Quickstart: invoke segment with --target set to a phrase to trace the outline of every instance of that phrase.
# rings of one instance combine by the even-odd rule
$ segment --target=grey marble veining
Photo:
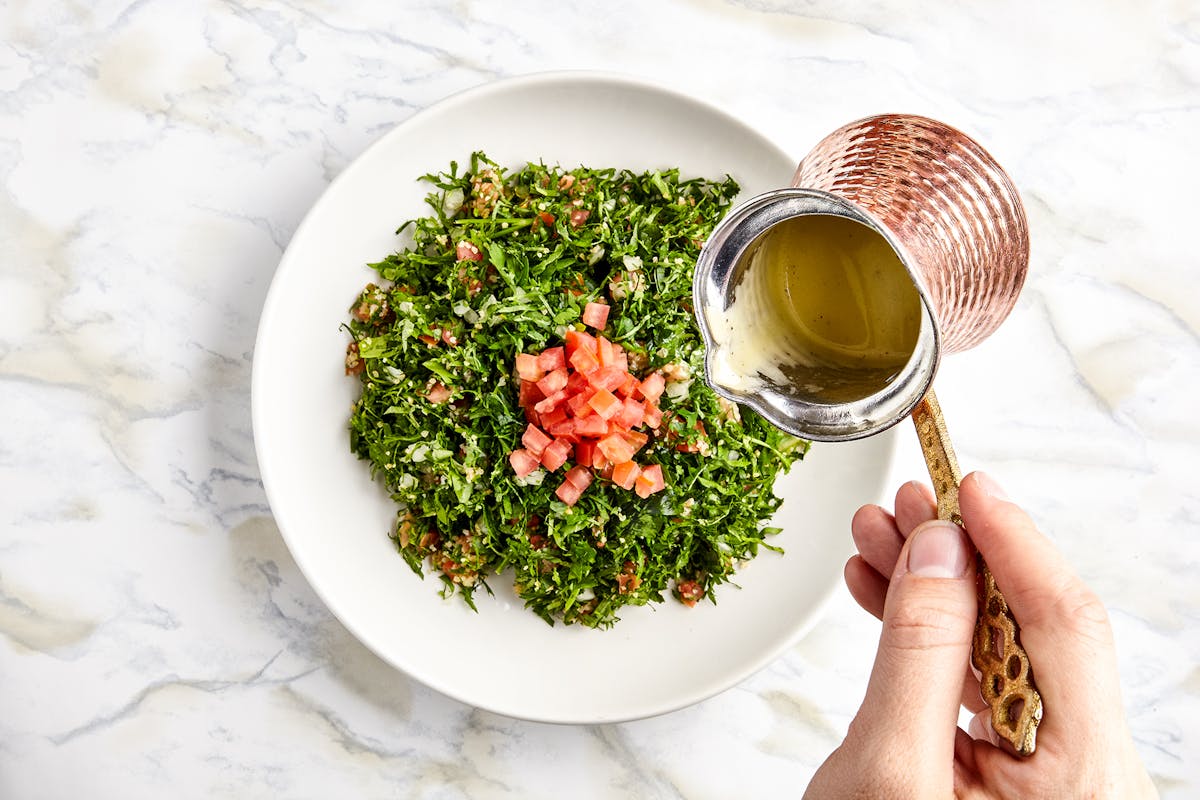
[[[694,0],[582,2],[125,2],[9,4],[0,10],[0,682],[0,797],[485,797],[710,798],[796,792],[839,740],[863,693],[878,627],[842,592],[821,624],[781,659],[723,695],[663,717],[618,725],[568,728],[521,722],[465,707],[406,678],[371,654],[334,620],[298,572],[270,515],[255,463],[248,389],[258,315],[275,267],[296,226],[330,181],[383,132],[448,94],[498,77],[563,67],[624,71],[675,87],[734,111],[798,155],[843,121],[895,109],[936,116],[976,134],[1012,173],[1029,209],[1034,254],[1028,284],[1013,317],[984,346],[946,362],[937,384],[964,466],[990,469],[1024,502],[1110,606],[1120,648],[1125,707],[1139,748],[1166,799],[1200,793],[1200,480],[1200,414],[1200,304],[1195,237],[1200,161],[1200,7],[1184,3],[1060,3],[984,9],[947,2],[913,4]],[[914,439],[905,440],[891,486],[923,474]]]

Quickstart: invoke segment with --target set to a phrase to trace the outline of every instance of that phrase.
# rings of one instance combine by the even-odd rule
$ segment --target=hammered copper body
[[[1028,226],[1021,201],[1009,177],[986,151],[963,133],[940,122],[912,115],[881,115],[845,125],[821,140],[800,163],[792,185],[827,191],[862,208],[887,228],[912,255],[912,264],[931,304],[941,333],[941,353],[959,352],[975,345],[992,333],[1011,311],[1025,279],[1029,256]]]

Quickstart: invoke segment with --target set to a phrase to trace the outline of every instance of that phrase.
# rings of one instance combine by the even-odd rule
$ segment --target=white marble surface
[[[742,115],[798,155],[832,127],[869,113],[901,109],[941,118],[977,135],[1012,173],[1029,207],[1034,247],[1031,277],[1014,315],[987,344],[946,364],[939,390],[965,465],[990,469],[1030,508],[1110,606],[1121,649],[1125,706],[1138,745],[1165,798],[1200,796],[1200,421],[1200,296],[1196,237],[1200,167],[1200,7],[1187,3],[1028,3],[981,12],[951,1],[916,4],[698,0],[585,2],[194,2],[9,2],[0,7],[0,798],[287,797],[713,798],[797,794],[844,730],[863,692],[878,626],[842,592],[822,625],[772,666],[711,701],[659,718],[620,725],[568,728],[525,723],[466,708],[394,673],[335,623],[297,571],[270,516],[254,460],[248,389],[258,312],[281,253],[304,213],[332,178],[381,133],[449,93],[507,75],[561,68],[616,69],[682,89]],[[910,436],[891,486],[923,469]]]

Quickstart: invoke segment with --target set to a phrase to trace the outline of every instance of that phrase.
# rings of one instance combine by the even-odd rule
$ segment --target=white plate
[[[769,663],[810,628],[841,577],[841,568],[852,547],[847,529],[854,508],[879,498],[893,449],[890,435],[848,444],[816,446],[779,486],[786,501],[776,519],[786,556],[765,551],[719,593],[720,604],[687,608],[671,599],[659,606],[630,609],[610,631],[547,624],[523,608],[503,576],[491,580],[496,597],[477,592],[479,613],[472,612],[457,598],[441,599],[437,579],[418,580],[387,538],[395,511],[386,494],[349,450],[346,422],[358,382],[343,376],[346,310],[362,287],[377,276],[365,266],[406,244],[393,234],[400,222],[424,213],[422,174],[466,161],[476,148],[509,167],[540,159],[565,166],[680,167],[685,176],[734,176],[745,196],[789,183],[795,165],[789,155],[737,120],[693,99],[627,78],[564,72],[502,81],[453,96],[409,119],[368,149],[335,180],[298,228],[275,274],[260,323],[253,368],[253,422],[260,470],[276,521],[299,567],[330,610],[365,645],[410,676],[465,703],[515,717],[554,722],[593,723],[633,719],[677,709],[722,691]]]

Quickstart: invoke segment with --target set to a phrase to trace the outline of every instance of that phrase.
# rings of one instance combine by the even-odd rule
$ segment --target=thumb
[[[950,770],[959,710],[976,616],[975,564],[974,549],[961,528],[949,522],[934,520],[918,526],[907,540],[898,559],[886,597],[880,643],[864,703],[853,725],[865,736],[878,738],[871,743],[876,750],[899,746],[909,750],[918,741],[935,757],[920,759],[919,769]]]

